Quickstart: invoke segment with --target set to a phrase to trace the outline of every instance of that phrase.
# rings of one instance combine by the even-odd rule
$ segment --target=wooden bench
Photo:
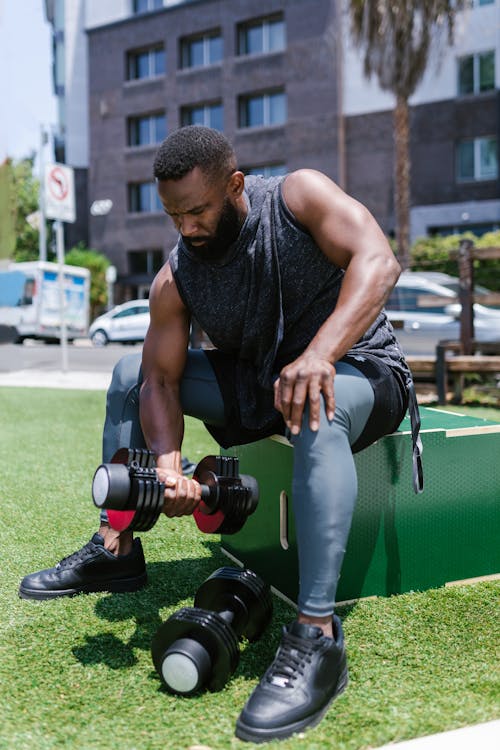
[[[481,353],[467,354],[462,354],[460,350],[460,343],[453,341],[445,341],[438,344],[435,357],[415,355],[405,357],[415,377],[422,377],[433,376],[437,386],[438,403],[441,405],[446,404],[447,383],[450,376],[454,382],[455,400],[460,401],[462,388],[463,375],[470,373],[485,373],[500,374],[500,343],[475,343],[474,347],[481,350]]]

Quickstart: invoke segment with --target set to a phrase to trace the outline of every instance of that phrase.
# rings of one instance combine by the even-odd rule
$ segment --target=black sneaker
[[[59,562],[55,567],[27,575],[21,582],[19,592],[20,598],[42,600],[65,596],[102,591],[115,592],[128,592],[138,590],[147,584],[147,577],[143,549],[139,538],[134,539],[131,552],[126,555],[116,556],[104,548],[104,539],[96,532],[91,540],[82,548]]]
[[[295,622],[283,629],[283,637],[273,662],[249,698],[238,719],[236,726],[236,736],[241,739],[258,743],[287,737],[319,723],[333,699],[345,689],[348,681],[347,664],[342,627],[339,618],[334,615],[333,622],[335,639],[324,636],[321,628]]]
[[[194,471],[197,465],[192,462],[186,457],[182,457],[181,466],[183,475],[191,475]]]

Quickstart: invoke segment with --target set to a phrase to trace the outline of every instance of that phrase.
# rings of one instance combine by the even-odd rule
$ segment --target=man
[[[401,271],[382,232],[369,212],[321,173],[308,169],[269,179],[246,177],[238,169],[233,149],[222,133],[193,125],[175,131],[160,146],[153,167],[162,205],[180,233],[178,243],[152,285],[150,299],[151,323],[144,343],[142,363],[135,356],[123,358],[115,369],[109,391],[103,448],[104,461],[120,446],[149,447],[156,456],[157,472],[166,485],[164,511],[168,517],[192,513],[201,499],[200,485],[182,475],[181,459],[184,413],[201,418],[223,446],[248,442],[277,432],[286,433],[294,446],[293,499],[300,568],[299,610],[297,619],[285,628],[277,655],[238,718],[236,733],[242,740],[259,741],[281,738],[315,725],[347,683],[347,667],[341,622],[334,612],[336,586],[346,546],[357,490],[353,453],[397,428],[406,410],[412,378],[382,308]],[[23,578],[19,595],[29,598],[43,598],[97,590],[132,590],[145,584],[145,566],[139,540],[110,529],[103,515],[100,531],[87,546],[55,567]],[[209,351],[188,350],[190,319],[195,318],[217,348]]]

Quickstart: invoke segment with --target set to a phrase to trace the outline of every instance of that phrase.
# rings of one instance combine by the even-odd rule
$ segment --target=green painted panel
[[[425,486],[424,494],[415,495],[412,487],[411,440],[409,435],[398,432],[384,438],[355,456],[359,483],[358,499],[338,590],[338,601],[373,595],[387,595],[439,586],[447,582],[500,572],[500,424],[498,432],[477,432],[480,427],[494,428],[494,423],[430,409],[422,409]],[[298,569],[291,499],[292,447],[272,438],[226,451],[239,456],[241,471],[258,477],[261,497],[258,508],[238,534],[222,537],[223,548],[261,575],[280,591],[295,601],[297,594]],[[288,495],[288,550],[280,545],[280,495]],[[460,436],[447,436],[447,432],[459,429]]]

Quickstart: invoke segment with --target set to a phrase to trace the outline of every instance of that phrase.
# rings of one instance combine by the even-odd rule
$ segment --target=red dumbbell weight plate
[[[224,511],[218,510],[211,514],[206,504],[202,500],[193,513],[194,520],[199,529],[204,533],[217,533],[224,522],[225,518]],[[213,479],[218,473],[217,461],[215,456],[206,456],[197,466],[192,477],[201,484],[213,484]]]
[[[203,500],[193,513],[193,516],[196,524],[201,531],[205,533],[217,533],[221,527],[225,520],[225,514],[219,510],[212,514],[204,513],[200,506],[204,506],[204,505]]]

